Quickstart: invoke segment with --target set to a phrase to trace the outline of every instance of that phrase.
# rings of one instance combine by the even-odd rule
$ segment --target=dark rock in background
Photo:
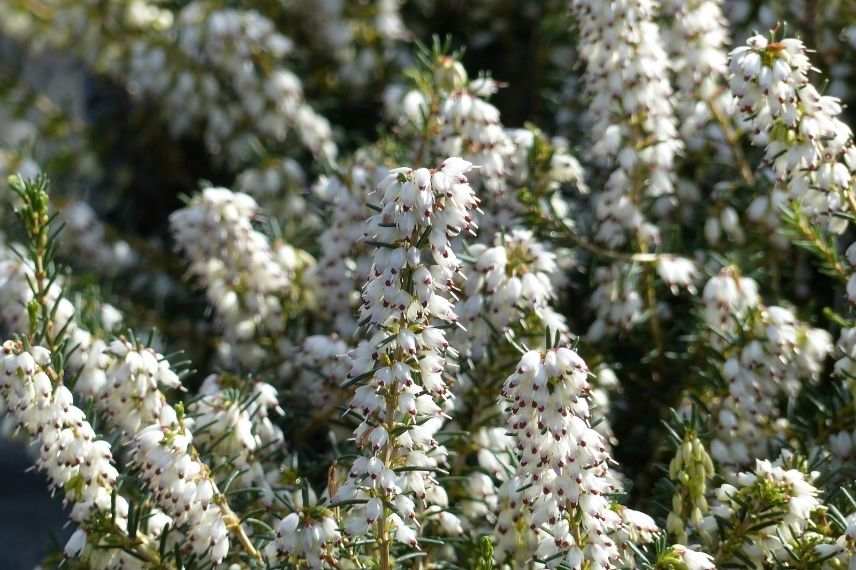
[[[65,526],[66,517],[59,496],[51,499],[47,486],[47,482],[41,474],[33,470],[27,471],[33,464],[32,458],[22,444],[0,438],[0,546],[0,570],[30,570],[40,563],[46,553],[56,545],[62,546],[74,529],[72,525]]]

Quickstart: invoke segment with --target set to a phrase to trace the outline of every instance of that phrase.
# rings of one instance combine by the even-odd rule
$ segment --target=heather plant
[[[856,144],[851,130],[856,41],[856,10],[846,1],[664,0],[474,1],[463,6],[441,1],[8,0],[0,5],[0,401],[2,436],[26,448],[48,491],[62,503],[70,526],[65,542],[48,550],[40,568],[106,569],[575,570],[856,569],[856,243]]]

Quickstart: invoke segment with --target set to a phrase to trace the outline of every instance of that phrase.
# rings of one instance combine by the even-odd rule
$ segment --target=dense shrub
[[[856,9],[850,2],[718,0],[431,1],[7,0],[0,5],[0,169],[4,179],[0,202],[0,407],[7,436],[31,445],[35,465],[64,502],[75,532],[43,567],[100,568],[573,569],[856,568],[856,382],[856,249],[850,224],[856,217],[856,147],[846,114],[856,62]]]

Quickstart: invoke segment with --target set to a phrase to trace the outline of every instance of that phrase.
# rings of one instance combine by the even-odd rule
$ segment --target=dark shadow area
[[[66,517],[59,497],[51,498],[45,478],[34,470],[26,471],[33,463],[26,449],[20,443],[1,439],[0,444],[0,546],[0,570],[30,570],[40,563],[47,552],[56,544],[63,545],[74,529],[71,525],[64,527]]]

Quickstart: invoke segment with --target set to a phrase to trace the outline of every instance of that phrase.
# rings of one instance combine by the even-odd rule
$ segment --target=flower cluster
[[[655,3],[648,0],[621,0],[606,2],[574,0],[571,7],[579,19],[581,38],[580,53],[586,65],[586,89],[592,98],[589,113],[592,124],[593,154],[601,160],[616,167],[594,204],[598,221],[597,238],[606,244],[621,245],[627,241],[627,232],[640,235],[642,241],[656,243],[660,240],[658,228],[648,221],[640,206],[643,196],[657,198],[674,193],[673,167],[676,155],[681,149],[671,97],[672,91],[668,78],[668,57],[663,47],[658,26],[654,21]],[[644,188],[637,188],[641,179],[645,181]]]
[[[435,157],[460,156],[477,167],[470,176],[470,182],[480,193],[483,212],[480,221],[480,241],[491,243],[496,232],[503,231],[517,224],[526,211],[515,190],[528,185],[531,171],[530,159],[536,148],[536,138],[544,136],[530,128],[508,128],[503,125],[499,109],[488,100],[499,91],[501,84],[487,76],[472,79],[458,58],[447,54],[435,54],[429,73],[416,88],[408,90],[398,85],[390,87],[385,95],[388,113],[397,120],[403,131],[413,138],[411,144],[417,157],[433,151]],[[546,170],[538,172],[539,184],[545,186],[544,190],[555,191],[563,184],[572,183],[582,191],[586,191],[582,167],[569,150],[567,140],[554,136]],[[425,130],[438,132],[430,141],[426,140]],[[556,203],[565,204],[561,196],[553,196]]]
[[[134,441],[134,461],[158,505],[173,519],[175,525],[186,529],[186,544],[181,547],[196,556],[209,558],[216,563],[221,562],[230,551],[229,524],[234,515],[226,512],[221,504],[221,497],[207,465],[199,461],[193,446],[193,438],[182,412],[165,405],[155,422],[141,430]]]
[[[592,294],[591,303],[596,309],[596,318],[590,326],[586,334],[587,339],[594,342],[618,331],[629,330],[643,319],[644,304],[639,285],[639,269],[632,269],[628,272],[626,267],[622,264],[614,264],[609,266],[597,268],[594,274],[594,280],[597,285]]]
[[[25,335],[37,328],[42,317],[49,316],[45,331],[52,336],[62,332],[76,348],[67,361],[70,368],[80,372],[80,381],[75,386],[75,391],[91,398],[103,385],[103,368],[105,364],[102,354],[106,347],[105,341],[82,326],[76,319],[76,308],[63,293],[63,281],[61,277],[49,282],[44,276],[40,279],[43,285],[40,291],[36,289],[38,281],[33,261],[20,258],[20,245],[5,246],[0,243],[0,316],[0,324],[11,333]],[[98,321],[101,328],[108,331],[116,327],[122,320],[121,312],[105,303],[101,308]],[[36,303],[42,308],[32,313]]]
[[[73,49],[86,61],[126,81],[131,94],[140,100],[154,97],[160,105],[174,135],[178,137],[201,130],[208,150],[231,165],[243,165],[253,159],[253,144],[259,141],[266,147],[274,147],[283,143],[291,129],[297,133],[302,144],[323,160],[335,160],[337,149],[330,124],[305,101],[300,79],[281,64],[281,60],[292,48],[292,41],[276,30],[274,23],[259,11],[217,8],[202,0],[186,3],[180,11],[173,13],[145,0],[76,3],[59,0],[52,2],[47,14],[14,6],[5,7],[4,26],[13,37],[48,31],[34,48],[59,47]],[[88,26],[89,19],[105,20],[103,26]],[[236,92],[248,95],[240,99],[233,97]]]
[[[445,450],[434,437],[443,423],[443,406],[450,394],[444,379],[451,351],[444,331],[436,325],[441,322],[455,323],[457,315],[448,294],[460,265],[449,239],[476,231],[472,213],[479,203],[465,177],[472,164],[458,158],[448,158],[437,170],[394,168],[377,189],[381,194],[378,213],[368,220],[370,238],[377,244],[369,279],[362,292],[361,319],[375,332],[354,351],[349,378],[368,377],[356,390],[348,407],[363,418],[353,435],[362,454],[352,465],[346,483],[338,490],[337,500],[361,499],[364,503],[353,509],[346,526],[349,534],[374,533],[383,557],[388,555],[390,537],[406,544],[417,545],[416,500],[428,506],[423,516],[436,515],[448,505],[447,493],[432,474],[445,462]]]
[[[161,389],[178,389],[181,385],[179,378],[163,356],[150,348],[142,348],[125,339],[115,339],[107,345],[97,339],[89,351],[89,356],[78,382],[77,391],[94,399],[99,409],[113,426],[127,438],[132,438],[143,428],[156,421],[165,407],[169,406]]]
[[[514,435],[518,459],[517,483],[526,488],[520,496],[521,507],[531,512],[530,526],[535,530],[537,541],[536,555],[552,568],[564,563],[571,567],[579,567],[585,559],[592,568],[611,568],[617,563],[619,551],[613,536],[622,524],[621,516],[610,508],[609,495],[617,490],[617,483],[609,471],[610,457],[602,436],[590,427],[588,368],[583,360],[571,349],[560,347],[542,353],[534,351],[524,354],[516,370],[506,381],[502,394],[509,400],[507,415],[508,428]],[[508,533],[507,523],[502,520],[496,530],[504,546],[497,549],[502,559],[515,549],[501,538]]]
[[[205,288],[209,302],[214,306],[224,334],[224,342],[219,348],[223,362],[257,364],[267,356],[266,350],[256,342],[261,335],[282,333],[286,324],[286,303],[303,291],[299,280],[314,262],[309,255],[282,242],[271,243],[265,235],[253,227],[253,219],[257,212],[257,204],[251,196],[221,188],[207,188],[185,208],[174,212],[170,220],[178,246],[190,260],[190,271]]]
[[[716,566],[712,557],[708,554],[680,544],[677,544],[670,547],[668,551],[658,559],[659,563],[668,568],[684,568],[687,570],[715,570]]]
[[[293,388],[294,396],[305,400],[317,414],[328,414],[346,402],[348,393],[342,386],[342,379],[346,377],[350,369],[349,346],[344,340],[335,335],[313,335],[306,338],[302,345],[295,348],[292,360],[295,369],[290,376],[295,377]]]
[[[728,35],[722,2],[718,0],[666,0],[662,8],[672,16],[672,25],[667,31],[664,39],[671,56],[671,66],[676,76],[676,110],[680,119],[680,133],[688,145],[698,146],[700,134],[711,119],[711,106],[720,104],[720,100],[725,98],[722,87],[727,71],[727,55],[725,49],[728,39]]]
[[[369,156],[359,156],[349,168],[345,177],[323,176],[314,184],[313,191],[318,198],[332,205],[332,218],[318,238],[321,253],[313,276],[319,288],[319,305],[327,307],[334,316],[334,327],[341,335],[352,336],[356,330],[357,324],[354,314],[360,303],[359,289],[367,282],[372,261],[371,250],[363,241],[370,194],[378,183],[387,176],[386,169],[376,166]]]
[[[440,132],[437,139],[438,153],[444,155],[462,156],[480,168],[474,175],[490,193],[498,193],[504,190],[504,179],[506,175],[506,163],[514,148],[509,136],[501,124],[499,110],[483,98],[497,92],[497,83],[484,77],[470,82],[461,63],[452,58],[441,60],[438,71],[438,83],[448,90],[439,111]]]
[[[9,331],[23,334],[29,331],[30,327],[35,325],[27,308],[37,296],[30,283],[35,279],[35,268],[31,261],[21,259],[16,253],[16,245],[11,245],[2,252],[0,259],[0,318]],[[51,307],[53,327],[56,329],[71,328],[72,332],[76,328],[73,321],[75,309],[71,302],[62,295],[61,283],[54,282],[44,289],[41,296],[45,305]]]
[[[749,124],[753,143],[765,147],[765,158],[774,172],[779,190],[800,201],[810,214],[817,216],[851,210],[846,197],[851,183],[852,171],[856,166],[856,154],[851,129],[839,119],[841,104],[837,98],[820,94],[807,77],[812,67],[802,40],[793,38],[771,41],[761,35],[750,37],[746,44],[732,51],[730,60],[731,88]],[[841,232],[847,225],[843,218],[830,218],[831,229]]]
[[[65,500],[73,505],[71,518],[81,524],[96,513],[109,512],[118,474],[113,462],[109,443],[98,438],[83,411],[74,405],[72,393],[63,385],[55,385],[56,375],[52,368],[50,352],[43,347],[36,346],[26,350],[19,342],[7,341],[2,346],[3,366],[0,394],[5,409],[14,419],[16,425],[28,435],[37,439],[39,457],[37,465],[50,478],[51,489],[62,489],[65,493]]]
[[[63,492],[65,504],[71,506],[70,516],[79,526],[64,548],[66,555],[78,557],[85,551],[94,568],[135,567],[135,557],[122,551],[112,551],[99,555],[99,549],[107,544],[96,534],[90,539],[89,532],[99,527],[104,519],[112,520],[112,531],[125,539],[129,516],[129,502],[116,492],[119,473],[113,459],[110,443],[98,437],[83,411],[74,404],[72,393],[58,381],[57,374],[53,368],[50,351],[40,346],[24,347],[19,341],[7,341],[2,346],[2,368],[0,372],[0,405],[19,430],[31,438],[37,449],[36,465],[48,478],[51,490]],[[140,533],[147,540],[157,536],[170,519],[154,512],[149,522],[139,530],[148,530],[150,536]]]
[[[331,510],[318,504],[313,494],[308,504],[303,504],[303,500],[296,501],[297,510],[282,518],[276,525],[276,538],[266,548],[266,552],[272,559],[276,558],[285,563],[306,563],[311,569],[322,569],[336,566],[335,548],[342,539],[341,532]]]
[[[202,122],[205,126],[205,142],[213,154],[222,154],[233,163],[246,162],[255,136],[270,144],[282,142],[291,128],[295,129],[304,145],[320,157],[333,160],[337,152],[329,123],[305,103],[300,78],[276,63],[291,49],[291,40],[276,31],[273,23],[260,13],[252,10],[214,9],[202,2],[191,2],[178,13],[166,44],[142,40],[131,48],[128,73],[132,89],[143,95],[153,94],[171,110],[179,111],[170,126],[178,136]],[[253,54],[264,54],[272,60],[268,63],[255,63]],[[233,88],[247,95],[238,101],[228,95]],[[180,62],[176,67],[169,62]]]
[[[700,532],[710,541],[715,533],[734,534],[733,540],[725,540],[716,562],[724,564],[736,559],[749,559],[757,566],[783,557],[790,544],[799,539],[808,527],[812,513],[820,506],[818,491],[812,483],[813,474],[807,475],[798,469],[786,466],[791,457],[784,455],[774,463],[768,460],[757,460],[753,470],[738,474],[733,484],[725,483],[716,490],[716,499],[711,508],[711,514],[702,521]],[[739,535],[747,528],[751,529],[747,534]]]
[[[203,382],[196,400],[188,406],[188,414],[193,417],[194,423],[205,429],[196,433],[195,445],[205,448],[208,454],[216,454],[220,463],[233,465],[241,471],[240,479],[249,486],[254,483],[263,485],[267,482],[263,464],[258,456],[263,451],[272,455],[283,445],[284,437],[280,428],[272,422],[271,415],[284,413],[279,404],[275,387],[263,382],[254,382],[246,395],[240,392],[248,383],[227,375],[210,375]]]
[[[716,460],[726,465],[745,466],[758,456],[764,456],[771,439],[783,434],[788,424],[779,417],[779,402],[783,398],[796,396],[806,379],[815,379],[822,370],[824,360],[832,350],[832,337],[826,330],[808,327],[799,321],[789,309],[775,306],[765,307],[758,296],[758,285],[754,280],[737,275],[729,268],[709,280],[704,289],[706,323],[710,330],[710,342],[721,346],[724,361],[719,372],[727,383],[727,392],[717,406],[717,435],[711,446],[711,453]]]
[[[471,347],[464,353],[479,361],[495,335],[506,330],[517,321],[536,318],[538,323],[527,323],[535,330],[546,329],[554,331],[567,331],[563,316],[555,312],[551,305],[556,295],[552,280],[557,272],[556,256],[535,239],[531,232],[524,230],[515,230],[507,234],[497,234],[495,246],[491,247],[481,244],[475,244],[469,248],[469,254],[476,262],[465,268],[462,289],[466,299],[458,305],[457,312],[461,322],[467,330],[461,333],[467,340],[456,343],[461,348],[468,342]]]

